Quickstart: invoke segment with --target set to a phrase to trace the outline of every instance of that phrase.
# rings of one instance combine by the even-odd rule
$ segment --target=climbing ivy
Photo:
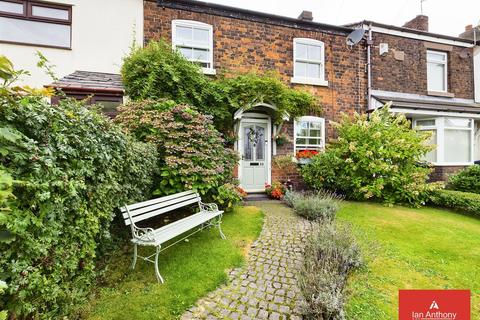
[[[314,112],[318,113],[320,109],[319,101],[311,94],[291,88],[281,81],[278,75],[272,72],[261,74],[254,73],[240,74],[233,77],[220,76],[215,79],[204,75],[198,65],[188,61],[179,53],[172,50],[171,46],[162,41],[157,42],[151,42],[143,48],[134,48],[130,54],[124,60],[122,71],[126,94],[134,100],[142,100],[147,99],[156,100],[162,98],[170,99],[176,102],[193,106],[201,113],[213,116],[214,125],[223,132],[231,130],[234,113],[241,108],[248,110],[257,104],[264,103],[270,104],[276,107],[275,118],[278,123],[286,113],[292,118]]]

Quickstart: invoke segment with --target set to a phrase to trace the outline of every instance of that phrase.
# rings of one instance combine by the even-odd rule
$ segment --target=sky
[[[296,18],[302,10],[313,11],[314,21],[318,22],[338,25],[366,20],[371,20],[382,23],[400,26],[412,19],[421,12],[420,0],[311,0],[285,0],[281,1],[269,0],[204,0],[204,1],[269,13]],[[429,22],[430,32],[438,33],[453,36],[457,36],[464,31],[466,24],[478,25],[480,21],[480,0],[423,0],[423,14],[429,16]]]

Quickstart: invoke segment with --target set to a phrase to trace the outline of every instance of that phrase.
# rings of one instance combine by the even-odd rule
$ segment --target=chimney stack
[[[478,40],[480,35],[480,26],[473,27],[473,25],[472,24],[468,24],[470,25],[465,26],[465,31],[458,36],[461,38],[467,39],[471,40],[475,40],[474,39]],[[474,29],[476,29],[476,33],[474,36]]]
[[[299,15],[298,19],[300,20],[307,21],[313,21],[313,15],[311,11],[308,11],[305,10]]]
[[[403,27],[417,30],[421,31],[425,31],[428,32],[429,30],[428,16],[422,15],[418,15],[413,19],[407,22],[403,25]]]

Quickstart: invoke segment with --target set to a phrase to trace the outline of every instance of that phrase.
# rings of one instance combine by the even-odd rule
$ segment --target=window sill
[[[216,69],[210,68],[202,68],[202,73],[208,75],[216,75]]]
[[[328,86],[328,81],[319,79],[306,78],[292,77],[291,79],[291,83],[294,84],[301,84],[319,86]]]
[[[441,167],[458,166],[467,166],[474,165],[474,162],[460,162],[458,163],[430,163],[434,166],[437,167]]]
[[[428,95],[432,96],[447,97],[453,98],[456,96],[453,93],[447,92],[432,91],[428,91],[427,94]]]

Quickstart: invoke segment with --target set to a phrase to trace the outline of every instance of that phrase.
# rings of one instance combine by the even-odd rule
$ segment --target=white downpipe
[[[371,23],[368,28],[367,52],[367,94],[368,100],[367,102],[368,110],[371,110],[371,103],[372,89],[371,68],[371,56],[372,36],[372,28]]]

